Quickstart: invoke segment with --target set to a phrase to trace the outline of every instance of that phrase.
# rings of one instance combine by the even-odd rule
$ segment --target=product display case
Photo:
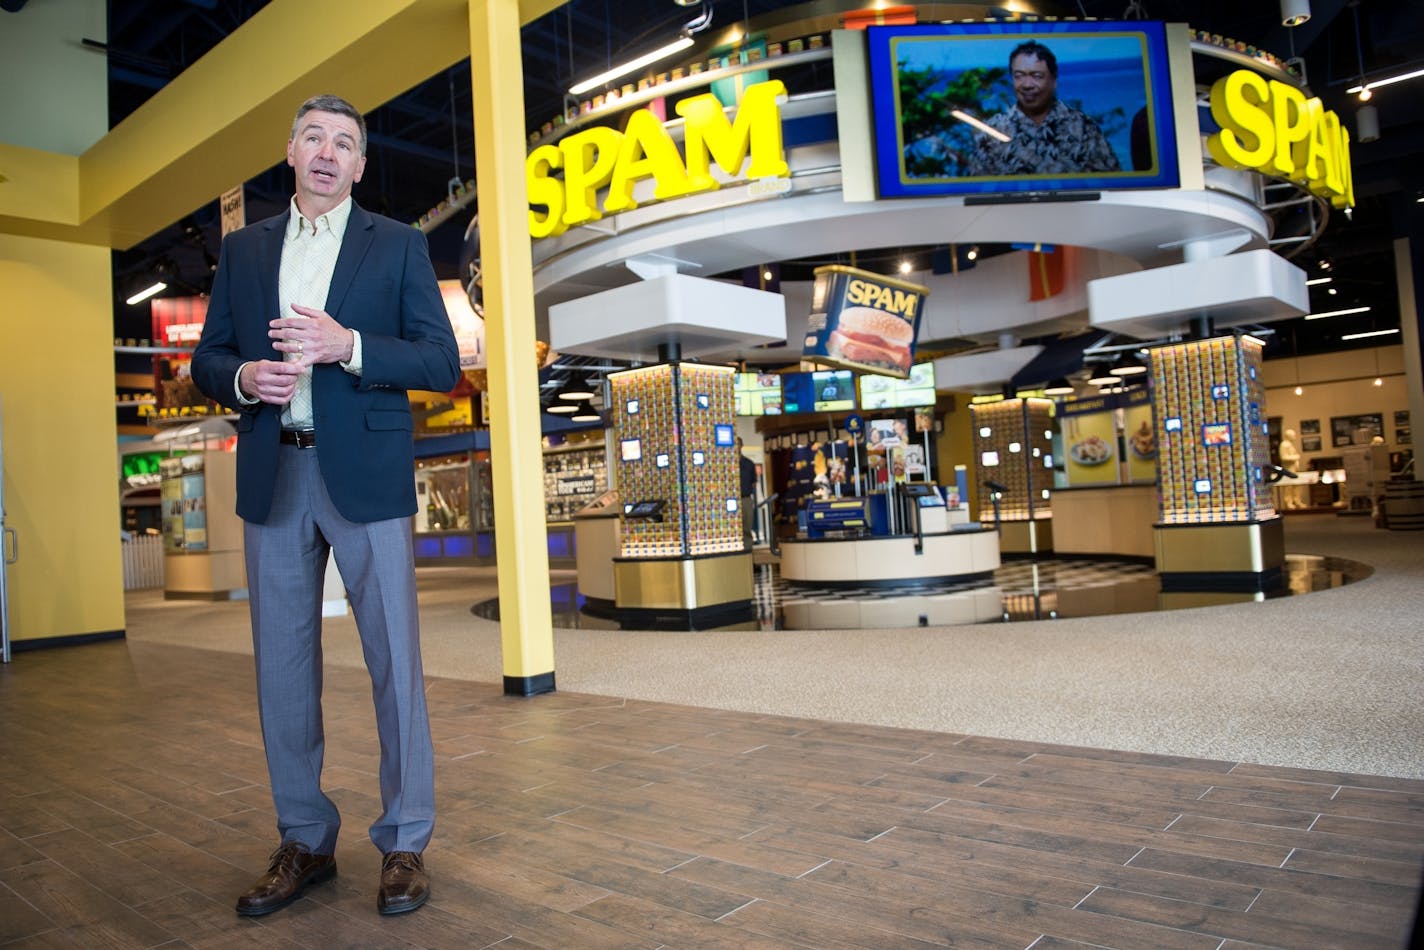
[[[160,464],[160,498],[165,554],[165,597],[172,599],[227,599],[246,590],[242,523],[235,513],[236,485],[236,454],[222,451],[201,451],[164,459]]]
[[[1053,481],[1053,401],[1045,399],[1018,398],[971,405],[975,455],[975,477],[981,487],[979,520],[993,525],[997,515],[1001,536],[1001,550],[1006,553],[1036,553],[1053,550],[1050,497]]]
[[[493,508],[483,504],[480,490],[482,469],[484,473],[484,483],[488,483],[488,462],[486,452],[462,452],[449,455],[418,459],[414,475],[418,507],[413,522],[416,564],[423,566],[455,561],[489,564],[494,560],[493,527]]]
[[[417,511],[414,522],[417,565],[430,565],[453,560],[487,564],[495,562],[495,518],[493,482],[488,450],[480,450],[418,460],[416,472]],[[598,440],[544,449],[543,471],[550,563],[555,566],[572,566],[577,546],[571,516],[607,489],[606,452],[600,432]]]
[[[1267,589],[1278,582],[1284,559],[1283,532],[1266,479],[1271,466],[1268,427],[1263,413],[1264,389],[1261,377],[1261,341],[1239,332],[1229,336],[1156,347],[1150,350],[1155,412],[1158,423],[1160,522],[1156,529],[1156,558],[1164,589],[1234,589],[1239,586]]]
[[[566,522],[608,488],[605,444],[601,440],[594,445],[552,447],[545,450],[543,459],[546,517],[549,523]]]
[[[638,368],[608,375],[618,481],[623,508],[615,570],[616,605],[622,610],[664,612],[671,619],[681,618],[693,625],[712,614],[726,614],[750,608],[752,592],[750,554],[744,550],[739,497],[739,464],[734,432],[735,402],[732,367],[680,362]]]

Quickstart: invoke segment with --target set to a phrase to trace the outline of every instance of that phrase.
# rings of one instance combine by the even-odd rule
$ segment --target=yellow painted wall
[[[6,526],[18,534],[18,561],[7,568],[11,637],[17,641],[110,632],[124,629],[119,497],[117,483],[110,252],[106,249],[0,234],[0,411],[3,415],[3,468]]]

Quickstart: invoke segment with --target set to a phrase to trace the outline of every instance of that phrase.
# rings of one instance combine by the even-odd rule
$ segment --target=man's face
[[[1044,114],[1052,107],[1056,94],[1056,80],[1045,62],[1032,54],[1022,53],[1012,59],[1011,68],[1014,91],[1020,109],[1027,115],[1035,118]]]
[[[339,204],[350,194],[353,184],[360,180],[365,166],[365,158],[360,151],[360,133],[356,121],[346,116],[314,109],[302,116],[296,134],[288,141],[287,162],[295,171],[298,203],[304,214],[311,216],[322,214]]]

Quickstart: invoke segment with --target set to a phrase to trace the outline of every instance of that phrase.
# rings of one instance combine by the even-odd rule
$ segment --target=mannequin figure
[[[1278,449],[1281,466],[1292,473],[1297,473],[1300,455],[1297,445],[1298,435],[1294,429],[1286,428]],[[1306,507],[1301,498],[1303,486],[1296,484],[1294,480],[1286,479],[1279,486],[1280,502],[1278,508],[1298,509]]]

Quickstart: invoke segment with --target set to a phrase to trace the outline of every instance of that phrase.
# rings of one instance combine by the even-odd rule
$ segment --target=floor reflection
[[[782,580],[774,564],[755,567],[755,620],[717,629],[818,629],[928,626],[1098,616],[1236,603],[1312,593],[1358,582],[1374,572],[1369,565],[1340,558],[1287,554],[1281,589],[1271,592],[1163,592],[1153,565],[1141,561],[1105,559],[1061,559],[1017,560],[1004,563],[989,580],[971,584],[931,583],[900,587],[820,586],[791,585]],[[588,611],[574,582],[551,584],[551,605],[555,627],[585,629],[626,629],[616,616]],[[484,619],[499,620],[498,599],[475,604],[471,612]]]

